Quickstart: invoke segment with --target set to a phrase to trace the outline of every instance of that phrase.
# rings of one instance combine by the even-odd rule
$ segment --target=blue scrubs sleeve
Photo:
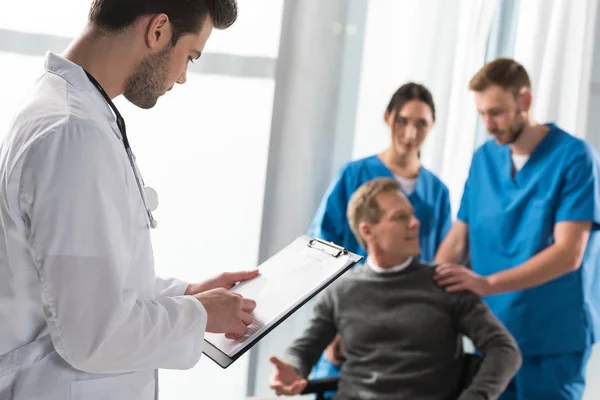
[[[470,184],[471,174],[470,174],[466,181],[457,217],[458,219],[466,224],[469,224],[469,197],[470,193],[469,188]]]
[[[586,146],[586,151],[578,154],[571,161],[564,177],[563,189],[561,190],[556,214],[556,222],[577,221],[589,221],[593,223],[592,231],[600,228],[600,164],[590,149]]]
[[[344,234],[344,228],[347,223],[346,211],[349,194],[347,192],[346,183],[347,167],[345,166],[341,171],[337,178],[333,181],[323,198],[314,217],[309,229],[308,235],[339,244],[343,244]]]

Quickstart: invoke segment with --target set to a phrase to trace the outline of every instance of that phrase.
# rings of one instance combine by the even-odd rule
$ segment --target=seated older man
[[[306,330],[293,344],[282,358],[270,357],[276,369],[270,385],[278,395],[294,395],[300,393],[307,383],[306,378],[323,351],[339,331],[345,358],[335,399],[343,400],[366,399],[390,400],[415,399],[440,400],[497,399],[521,365],[521,356],[514,339],[478,297],[468,292],[448,293],[436,285],[433,279],[434,268],[416,260],[419,253],[419,221],[415,218],[411,204],[401,192],[398,181],[387,178],[379,178],[366,183],[357,190],[349,202],[348,217],[353,232],[369,254],[365,264],[350,271],[323,292],[314,308],[314,314]],[[470,338],[483,357],[477,373],[467,388],[460,388],[464,357],[460,338],[463,334]]]

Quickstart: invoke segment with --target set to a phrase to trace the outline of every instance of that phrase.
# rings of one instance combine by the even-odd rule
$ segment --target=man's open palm
[[[293,366],[280,360],[275,357],[271,357],[270,362],[277,368],[271,380],[270,387],[275,391],[277,395],[297,395],[301,393],[307,385],[307,381],[303,378]]]

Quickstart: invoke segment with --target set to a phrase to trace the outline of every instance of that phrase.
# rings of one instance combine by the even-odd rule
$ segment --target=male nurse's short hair
[[[107,34],[121,32],[130,26],[138,19],[144,16],[164,13],[168,16],[173,29],[172,43],[174,46],[182,35],[200,32],[206,17],[210,16],[216,29],[226,29],[236,21],[238,12],[236,0],[92,0],[89,15],[89,20],[94,27]]]
[[[379,222],[382,215],[382,212],[376,199],[379,194],[383,192],[397,192],[401,193],[401,185],[396,179],[388,178],[376,178],[365,183],[358,188],[352,195],[348,203],[347,216],[350,227],[358,242],[366,249],[366,244],[360,232],[359,227],[362,222],[366,221],[375,224]]]
[[[486,64],[474,75],[469,84],[469,89],[475,92],[482,92],[491,86],[496,85],[512,92],[517,98],[523,88],[531,89],[531,82],[528,74],[524,67],[513,59],[505,58],[499,58]]]

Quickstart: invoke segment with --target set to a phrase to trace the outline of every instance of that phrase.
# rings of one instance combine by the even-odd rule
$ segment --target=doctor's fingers
[[[245,336],[248,332],[248,326],[241,322],[239,322],[234,329],[232,333],[233,333],[238,337],[236,338],[241,338]]]
[[[253,316],[252,315],[248,313],[242,312],[240,316],[242,322],[247,326],[251,325],[254,320]]]
[[[259,273],[259,269],[255,269],[250,271],[228,272],[223,273],[222,276],[224,278],[228,281],[231,282],[238,282],[252,279],[258,275]]]
[[[250,299],[243,298],[241,302],[241,309],[245,312],[253,312],[256,307],[256,303],[254,300]]]
[[[256,307],[256,303],[255,301],[251,299],[245,298],[243,296],[238,293],[234,292],[229,292],[231,295],[236,297],[240,299],[240,305],[242,310],[248,312],[252,312]]]
[[[244,324],[240,322],[234,326],[225,333],[225,337],[229,339],[234,340],[239,339],[245,336],[248,332],[248,327]]]

